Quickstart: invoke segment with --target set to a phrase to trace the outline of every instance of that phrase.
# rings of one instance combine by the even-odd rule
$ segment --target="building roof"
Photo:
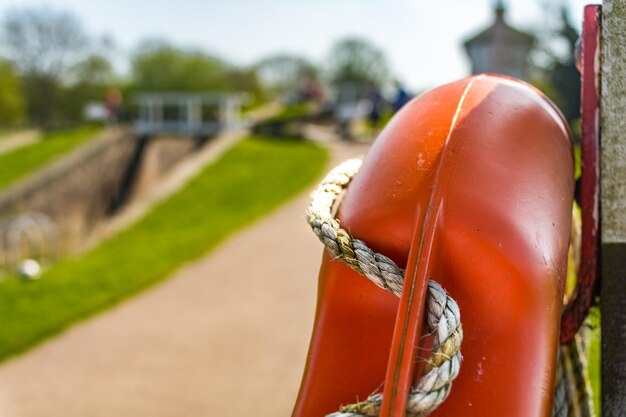
[[[465,48],[467,49],[475,45],[484,44],[489,44],[495,41],[503,41],[510,45],[515,44],[522,46],[530,47],[534,41],[534,37],[530,34],[520,31],[508,25],[505,19],[505,9],[501,2],[498,2],[494,10],[495,14],[495,19],[492,25],[465,41],[464,44]]]

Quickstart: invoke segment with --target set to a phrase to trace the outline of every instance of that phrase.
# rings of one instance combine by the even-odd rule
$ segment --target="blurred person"
[[[395,84],[396,84],[396,92],[391,104],[393,109],[394,113],[398,111],[408,102],[412,99],[412,96],[404,87],[398,80]]]
[[[383,111],[386,103],[379,88],[377,84],[371,83],[366,93],[366,99],[369,103],[367,115],[367,119],[372,127],[372,136],[376,137],[377,134],[380,127],[380,123]]]
[[[306,100],[314,103],[319,104],[323,103],[325,97],[323,85],[318,79],[312,77],[307,79],[304,88],[304,96]]]
[[[108,114],[107,118],[109,123],[114,124],[119,121],[119,115],[120,109],[122,102],[122,96],[121,92],[117,89],[110,89],[106,94],[105,100],[105,104],[107,109]]]

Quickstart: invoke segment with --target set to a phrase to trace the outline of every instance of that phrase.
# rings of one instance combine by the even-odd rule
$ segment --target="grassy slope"
[[[256,138],[246,140],[225,154],[220,160],[208,167],[180,192],[151,211],[143,220],[82,256],[61,261],[43,274],[39,281],[27,282],[11,279],[0,284],[0,358],[4,358],[36,343],[46,336],[56,333],[71,323],[94,313],[134,293],[166,276],[182,264],[203,254],[231,233],[263,215],[319,177],[326,163],[327,155],[325,150],[309,143],[290,141],[264,140]]]
[[[45,134],[41,141],[15,150],[6,154],[0,155],[0,189],[24,177],[47,164],[92,137],[101,129],[96,127],[83,127],[75,129],[59,131]]]

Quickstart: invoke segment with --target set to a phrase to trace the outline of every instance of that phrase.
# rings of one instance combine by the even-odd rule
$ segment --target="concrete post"
[[[607,417],[622,417],[626,415],[626,116],[626,0],[605,0],[602,9],[602,91],[601,114],[601,281],[602,339],[602,416]]]

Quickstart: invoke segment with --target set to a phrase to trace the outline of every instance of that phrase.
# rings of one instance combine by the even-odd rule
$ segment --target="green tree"
[[[10,126],[18,124],[23,120],[24,114],[24,106],[20,82],[19,78],[10,64],[6,62],[0,61],[0,86],[0,125],[5,126]]]
[[[87,86],[110,86],[115,83],[115,73],[112,65],[104,56],[92,54],[72,67],[70,71],[71,75],[71,80],[73,84]]]
[[[66,120],[78,120],[82,118],[85,105],[90,101],[101,101],[105,98],[107,91],[116,85],[116,78],[114,70],[110,62],[103,56],[94,54],[89,56],[72,67],[69,72],[69,81],[67,86],[63,90],[63,99],[61,108],[63,115]]]
[[[228,84],[233,91],[238,91],[251,93],[253,95],[254,103],[264,102],[266,94],[256,71],[252,68],[231,68],[228,72],[227,76],[228,80]]]
[[[384,82],[389,78],[390,72],[384,53],[378,48],[365,39],[350,37],[339,40],[333,45],[328,60],[329,64],[328,68],[328,72],[331,82],[335,84],[350,82],[351,83],[380,83]]]
[[[199,51],[189,51],[176,48],[166,44],[150,43],[144,45],[132,59],[132,78],[134,88],[147,91],[154,90],[196,91],[200,90],[227,91],[233,89],[229,80],[229,66],[219,59]]]
[[[200,51],[177,48],[171,45],[152,41],[142,45],[132,59],[131,66],[132,81],[130,90],[151,91],[179,91],[184,92],[201,91],[224,92],[246,92],[251,93],[257,102],[263,98],[264,92],[254,69],[234,67],[216,57]]]

